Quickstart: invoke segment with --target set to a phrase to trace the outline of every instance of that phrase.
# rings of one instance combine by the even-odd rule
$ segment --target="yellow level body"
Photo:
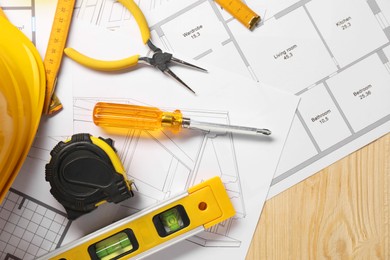
[[[82,238],[66,245],[40,258],[57,260],[64,259],[70,260],[89,259],[95,260],[141,258],[145,257],[159,250],[191,236],[225,220],[235,215],[235,211],[222,182],[219,177],[215,177],[190,188],[185,192],[155,206],[123,219]]]

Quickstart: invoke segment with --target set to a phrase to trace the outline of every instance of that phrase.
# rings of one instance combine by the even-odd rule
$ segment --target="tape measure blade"
[[[240,0],[215,0],[218,4],[246,27],[251,30],[253,30],[257,24],[261,21],[261,17],[257,14],[250,8],[246,5],[246,3]]]
[[[73,11],[75,4],[76,0],[59,0],[56,9],[52,27],[46,51],[44,60],[44,64],[46,72],[46,79],[47,83],[46,88],[46,93],[44,105],[44,109],[43,110],[45,114],[51,114],[57,111],[62,107],[61,103],[58,98],[53,96],[55,90],[57,77],[60,67],[63,55],[63,51],[65,47],[70,26],[72,19]]]

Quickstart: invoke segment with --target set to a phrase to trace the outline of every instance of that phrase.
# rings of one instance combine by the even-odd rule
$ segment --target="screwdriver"
[[[250,127],[231,125],[213,123],[196,121],[183,116],[180,110],[176,110],[172,112],[166,112],[154,107],[140,106],[136,105],[99,102],[95,105],[93,112],[93,121],[97,126],[106,127],[128,128],[142,130],[156,130],[164,128],[169,128],[172,132],[177,133],[183,128],[202,130],[208,132],[228,132],[240,134],[259,135],[270,135],[271,131],[267,129],[262,129]]]

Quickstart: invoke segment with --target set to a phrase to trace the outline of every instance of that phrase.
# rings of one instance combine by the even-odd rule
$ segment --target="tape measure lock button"
[[[88,134],[74,134],[69,141],[63,142],[59,142],[51,151],[51,160],[46,166],[46,172],[45,177],[51,186],[51,193],[64,207],[67,212],[69,219],[75,219],[80,216],[93,210],[99,205],[105,201],[117,203],[133,196],[131,188],[131,182],[128,181],[122,165],[117,155],[111,139],[96,138]]]

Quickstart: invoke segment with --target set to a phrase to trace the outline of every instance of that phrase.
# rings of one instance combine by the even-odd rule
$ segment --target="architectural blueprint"
[[[6,197],[0,206],[0,259],[11,260],[32,259],[36,256],[41,255],[55,249],[62,241],[70,226],[71,222],[66,217],[65,213],[45,204],[40,201],[33,198],[14,189],[10,189]]]
[[[208,69],[209,74],[178,67],[171,68],[196,90],[196,96],[160,72],[148,67],[140,67],[127,73],[109,74],[88,70],[65,58],[63,62],[59,79],[58,93],[65,109],[49,121],[58,120],[54,125],[42,123],[40,131],[22,169],[13,185],[12,191],[25,197],[44,208],[54,211],[64,217],[63,208],[50,194],[50,186],[44,179],[45,165],[50,161],[50,149],[73,133],[87,132],[97,136],[110,137],[114,140],[119,155],[124,164],[128,177],[134,180],[137,186],[135,197],[118,205],[106,203],[94,211],[74,221],[62,223],[63,229],[55,233],[57,239],[49,248],[45,241],[46,236],[41,232],[31,240],[31,249],[26,250],[27,237],[21,234],[31,234],[29,229],[23,232],[11,225],[24,225],[24,219],[30,219],[29,215],[16,221],[8,216],[21,215],[18,211],[19,205],[30,205],[23,203],[15,203],[12,208],[7,201],[1,206],[8,210],[3,217],[4,226],[1,230],[0,252],[10,259],[32,259],[36,256],[81,237],[106,225],[149,206],[208,178],[217,175],[221,177],[237,212],[235,217],[181,243],[181,250],[170,251],[170,259],[190,256],[194,258],[213,256],[244,258],[263,205],[295,112],[299,98],[235,74],[226,72],[205,64],[197,64]],[[211,133],[195,131],[185,131],[180,135],[175,135],[168,131],[149,132],[133,131],[117,134],[97,128],[91,121],[91,111],[96,101],[109,101],[156,106],[164,110],[181,109],[186,116],[204,121],[268,128],[272,130],[272,136],[249,137],[224,133]],[[124,24],[125,35],[121,33],[122,26],[113,28],[87,20],[82,17],[75,19],[67,45],[87,53],[92,56],[121,57],[139,52],[144,55],[148,54],[141,41],[133,41],[134,35],[140,37],[138,29]],[[151,32],[155,43],[169,50],[163,39],[158,36],[158,27]],[[51,224],[45,218],[44,227],[58,226],[53,216]],[[52,232],[47,231],[48,236],[53,237]],[[113,44],[116,48],[106,48]],[[90,48],[92,39],[94,48]]]
[[[251,33],[211,0],[171,0],[138,2],[144,11],[152,31],[152,38],[158,45],[182,54],[204,64],[211,64],[292,93],[301,98],[279,165],[271,185],[269,196],[273,196],[355,150],[388,132],[390,128],[390,74],[390,4],[388,0],[268,0],[262,1],[246,0],[250,7],[263,15],[263,22]],[[153,137],[150,143],[138,133],[129,133],[124,140],[119,141],[122,156],[130,170],[135,166],[144,150],[138,149],[137,143],[164,150],[165,157],[171,160],[178,170],[165,166],[163,176],[154,183],[142,176],[133,175],[143,184],[149,182],[154,185],[140,185],[152,191],[154,195],[146,200],[148,204],[167,195],[168,187],[174,187],[179,172],[186,176],[180,183],[192,184],[193,176],[189,169],[195,169],[202,164],[187,159],[192,157],[184,154],[173,137],[168,138],[163,145],[151,133],[143,133]],[[72,119],[72,123],[55,130],[56,136],[37,141],[36,146],[28,160],[32,169],[40,169],[47,161],[48,147],[65,137],[57,137],[91,127],[90,119],[85,119],[93,101],[104,100],[103,96],[65,91],[75,79],[74,68],[81,69],[65,60],[65,68],[69,74],[58,82],[68,81],[65,89],[59,86],[60,96],[65,105],[63,116],[68,119]],[[122,34],[139,34],[137,29],[132,28],[133,21],[129,13],[113,1],[78,1],[75,12],[79,20]],[[212,168],[219,167],[219,136],[215,140],[206,134],[193,139],[198,148],[196,152],[210,150],[215,159]],[[194,116],[204,115],[205,119],[216,118],[222,122],[232,122],[228,109],[210,110],[177,106]],[[99,218],[102,211],[107,212],[107,223],[141,207],[125,204],[118,209],[107,204],[98,212],[92,212],[91,217]],[[80,230],[89,221],[81,219],[71,225],[64,242],[71,240],[100,227],[98,223],[89,225],[89,230]],[[46,202],[50,193],[36,194],[31,188],[23,186],[20,177],[13,190],[20,190],[46,204],[61,209],[55,201]],[[182,243],[156,257],[173,259],[171,252],[189,248],[193,252],[195,243],[202,245],[207,244],[203,238],[195,238],[191,243]],[[231,190],[239,195],[245,192],[236,170],[226,176],[236,179]],[[29,19],[17,24],[32,40],[39,32],[29,28]],[[114,96],[105,99],[126,102],[147,102],[142,98],[130,96],[126,97]],[[225,241],[220,237],[232,237],[234,224],[228,222],[227,230],[219,231],[219,242]],[[101,53],[109,55],[103,43],[95,42],[97,50],[90,50],[95,57]],[[16,1],[24,4],[20,11],[33,10],[33,1]],[[240,239],[228,240],[228,245],[245,247]],[[4,5],[4,0],[1,3],[7,15],[19,8]],[[112,41],[109,45],[125,50],[125,43]],[[243,204],[239,212],[247,214],[248,207]],[[178,108],[170,104],[161,104],[165,109]],[[229,152],[230,158],[240,157],[239,153]],[[148,71],[148,76],[159,77],[155,71]],[[107,79],[105,84],[110,87],[117,84]],[[229,168],[237,166],[237,160],[231,160]],[[146,103],[159,105],[158,99]],[[106,135],[97,129],[92,130],[97,134]],[[131,54],[138,49],[130,46]],[[177,252],[176,258],[186,257]],[[69,43],[77,46],[76,39]],[[184,72],[178,70],[178,74],[185,76]],[[172,84],[169,88],[181,88]],[[258,196],[260,204],[262,195],[251,195]],[[37,41],[45,37],[35,37]],[[148,172],[155,170],[150,166]],[[226,145],[227,151],[233,151]]]
[[[263,21],[253,32],[246,30],[236,21],[212,1],[177,0],[157,12],[167,14],[164,20],[154,12],[149,19],[160,17],[155,26],[163,29],[159,31],[161,37],[173,50],[191,54],[194,59],[213,64],[228,70],[238,72],[256,80],[287,91],[302,98],[294,120],[278,169],[272,182],[269,197],[273,196],[386,133],[390,131],[390,2],[385,0],[300,0],[286,0],[246,1],[254,10],[265,13]]]

